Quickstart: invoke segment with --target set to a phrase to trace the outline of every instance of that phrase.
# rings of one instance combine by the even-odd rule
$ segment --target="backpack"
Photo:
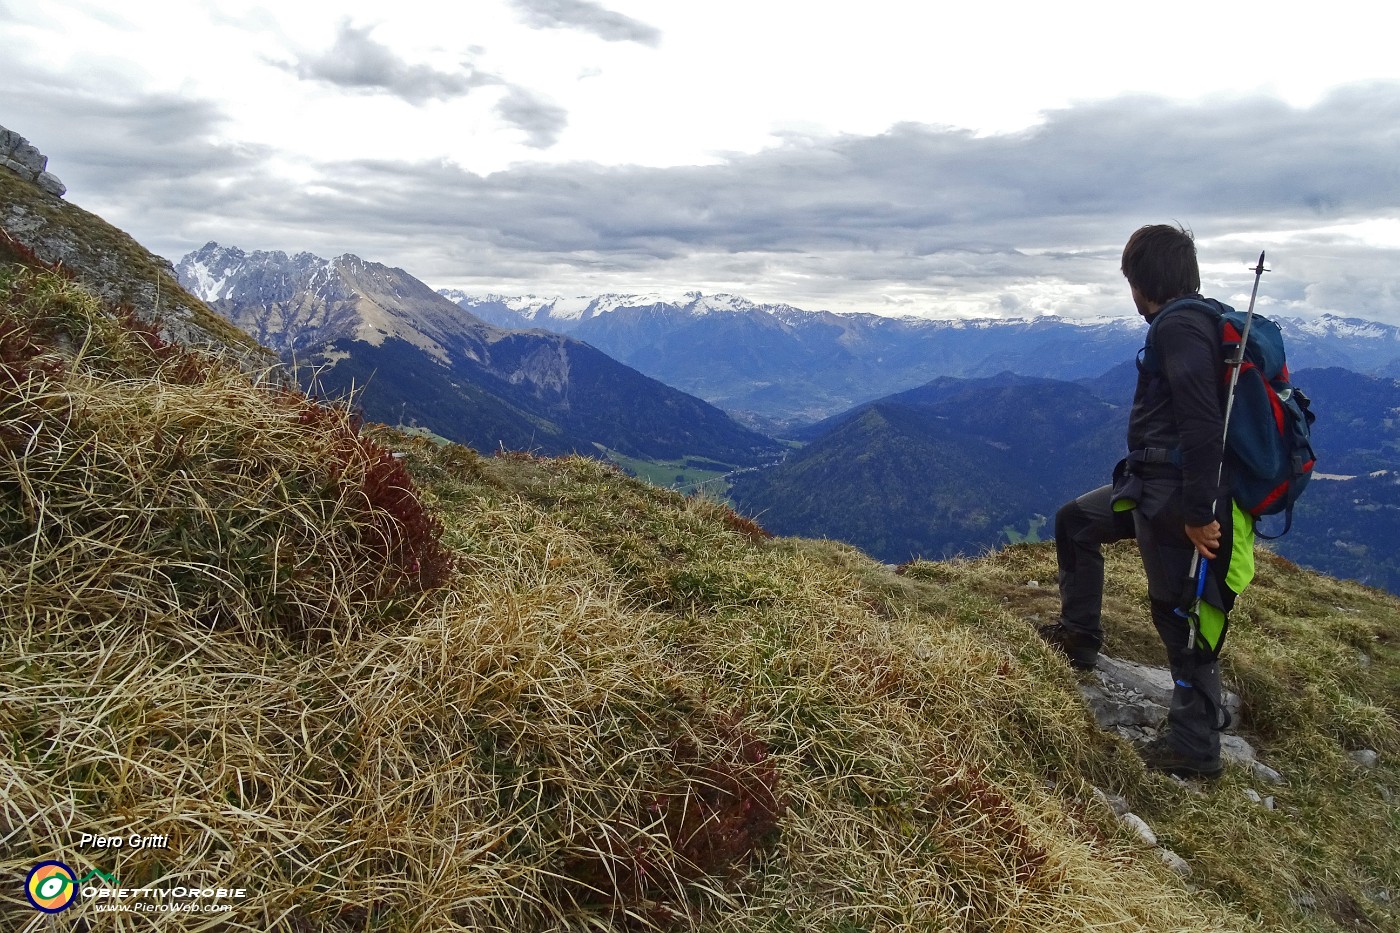
[[[1218,301],[1191,296],[1170,302],[1153,317],[1152,328],[1170,311],[1192,307],[1218,320],[1222,353],[1226,363],[1222,399],[1228,390],[1233,361],[1241,359],[1225,443],[1225,455],[1230,464],[1230,492],[1242,510],[1256,518],[1281,513],[1287,515],[1283,530],[1276,535],[1258,534],[1267,539],[1280,537],[1291,528],[1293,506],[1311,479],[1315,458],[1309,431],[1316,417],[1304,392],[1290,382],[1281,332],[1275,321],[1253,314],[1242,355],[1239,348],[1248,316]]]

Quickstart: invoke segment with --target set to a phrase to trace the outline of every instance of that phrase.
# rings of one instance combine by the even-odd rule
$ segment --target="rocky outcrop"
[[[1166,718],[1173,687],[1170,672],[1166,669],[1118,659],[1100,654],[1094,672],[1094,682],[1080,682],[1079,689],[1100,727],[1136,744],[1142,744],[1157,737]],[[1275,785],[1287,783],[1281,774],[1258,759],[1256,750],[1245,738],[1228,731],[1221,735],[1221,754],[1225,760],[1237,763],[1256,780]],[[1222,700],[1232,722],[1239,723],[1241,716],[1241,700],[1237,694],[1226,690]],[[1353,760],[1364,766],[1363,759],[1353,756]]]
[[[66,192],[66,186],[55,176],[47,171],[47,158],[25,138],[0,125],[0,165],[17,174],[22,178],[35,184],[43,191],[55,197],[62,197]]]
[[[1136,742],[1148,741],[1156,736],[1158,727],[1165,718],[1173,690],[1172,676],[1168,670],[1100,655],[1095,671],[1096,684],[1081,684],[1080,689],[1101,727],[1114,731],[1128,740]],[[1227,690],[1222,701],[1232,720],[1238,721],[1241,709],[1240,697]]]
[[[0,127],[0,153],[4,153],[5,170],[0,170],[0,263],[36,260],[43,265],[59,268],[101,299],[115,306],[129,306],[139,319],[158,323],[162,338],[191,347],[201,347],[225,354],[248,371],[282,382],[285,378],[276,355],[255,343],[249,336],[224,320],[179,285],[169,262],[145,249],[126,233],[55,194],[56,188],[41,181],[47,160],[19,134]]]
[[[1137,745],[1157,737],[1166,718],[1173,687],[1172,677],[1167,669],[1119,659],[1100,654],[1091,680],[1080,681],[1079,689],[1100,727]],[[1092,792],[1146,848],[1153,849],[1166,866],[1181,877],[1190,877],[1194,870],[1185,859],[1160,843],[1154,831],[1141,817],[1132,812],[1128,800],[1095,787]],[[1222,758],[1243,768],[1252,780],[1269,785],[1283,785],[1287,783],[1283,776],[1259,760],[1255,749],[1246,739],[1228,732],[1221,735]],[[1246,787],[1243,795],[1255,804],[1270,810],[1278,809],[1277,799]],[[1226,691],[1222,700],[1233,721],[1239,722],[1242,704],[1238,694]],[[1353,759],[1364,766],[1361,759],[1353,753]]]

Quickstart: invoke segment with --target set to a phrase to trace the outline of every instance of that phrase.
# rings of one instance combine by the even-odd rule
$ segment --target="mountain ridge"
[[[294,363],[304,385],[335,393],[354,391],[367,416],[394,424],[406,418],[445,437],[489,452],[503,447],[555,454],[578,452],[597,457],[610,450],[631,457],[666,459],[693,456],[747,467],[776,453],[776,442],[739,424],[716,407],[633,370],[583,341],[546,331],[506,330],[467,313],[406,272],[347,253],[330,260],[308,252],[252,251],[211,242],[182,258],[175,268],[185,286],[208,296],[213,308]]]
[[[1126,452],[1126,427],[1136,373],[1128,362],[1095,379],[1072,383],[1007,373],[987,379],[944,378],[861,405],[795,433],[807,445],[780,463],[736,477],[731,495],[745,513],[760,518],[778,533],[835,538],[862,548],[888,562],[971,553],[1024,540],[1028,529],[1049,537],[1053,512],[1071,497],[1109,481],[1113,466]],[[1279,554],[1315,569],[1400,593],[1400,489],[1392,472],[1400,457],[1400,382],[1335,368],[1295,370],[1292,382],[1309,394],[1319,418],[1312,433],[1322,472],[1298,502],[1292,532],[1270,544]],[[1283,522],[1276,516],[1262,520],[1263,533],[1278,534]],[[875,470],[862,459],[872,450],[882,451],[886,460]],[[888,417],[893,409],[912,413],[898,420]]]
[[[129,307],[140,320],[156,322],[164,339],[230,353],[249,371],[266,372],[277,369],[278,357],[225,319],[180,284],[171,264],[140,246],[133,238],[100,218],[5,169],[0,169],[0,249],[19,260],[17,253],[30,253],[38,262],[58,264],[102,298]]]
[[[730,494],[739,509],[780,534],[833,538],[853,545],[888,563],[966,556],[1005,544],[1043,525],[1062,502],[1079,491],[1084,477],[1109,470],[1123,442],[1118,423],[1126,417],[1117,407],[1074,383],[1032,378],[957,380],[945,377],[923,387],[883,398],[827,420],[803,448],[776,465],[736,477]]]
[[[742,420],[785,433],[940,376],[977,379],[1005,370],[1063,380],[1098,378],[1115,360],[1133,360],[1146,331],[1137,316],[1083,321],[1049,316],[1011,320],[899,318],[865,313],[841,314],[757,303],[735,296],[717,296],[715,303],[724,313],[708,310],[699,292],[680,300],[665,300],[656,295],[567,298],[565,311],[555,314],[560,299],[477,298],[449,289],[458,306],[499,326],[543,328],[578,337],[642,372],[720,406]],[[1400,326],[1326,314],[1317,320],[1280,319],[1296,367],[1340,366],[1377,375],[1400,361]]]

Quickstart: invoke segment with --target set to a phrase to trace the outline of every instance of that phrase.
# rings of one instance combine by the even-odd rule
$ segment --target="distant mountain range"
[[[1032,534],[1050,535],[1047,523],[1060,503],[1102,480],[1122,453],[1127,408],[1102,399],[1081,385],[1009,374],[969,381],[944,377],[916,389],[863,405],[812,428],[810,443],[778,466],[738,476],[730,494],[738,506],[776,534],[836,538],[890,563],[977,553]]]
[[[541,328],[579,338],[646,374],[716,404],[747,423],[779,434],[942,376],[977,379],[1006,371],[1068,381],[1098,377],[1116,362],[1132,360],[1143,341],[1146,326],[1135,316],[1106,321],[1076,322],[1049,316],[1026,320],[933,320],[809,311],[782,304],[758,304],[736,296],[692,293],[677,301],[654,296],[614,295],[571,299],[469,295],[448,289],[442,293],[473,315],[503,327]],[[1400,373],[1400,328],[1359,319],[1324,316],[1315,321],[1281,320],[1295,368],[1338,366],[1369,375]]]
[[[212,243],[183,257],[175,268],[183,286],[295,365],[303,381],[328,394],[355,390],[358,402],[369,418],[392,423],[415,423],[442,436],[488,451],[500,448],[558,454],[576,451],[597,456],[609,450],[630,457],[657,459],[697,456],[735,466],[752,465],[773,453],[774,441],[739,424],[714,406],[647,377],[578,340],[555,334],[503,330],[470,315],[406,272],[348,254],[329,260],[307,253],[251,252]]]
[[[1294,531],[1272,545],[1281,554],[1307,566],[1340,577],[1349,578],[1400,593],[1400,380],[1364,376],[1338,368],[1298,371],[1294,380],[1308,391],[1319,417],[1313,431],[1322,477],[1313,481],[1297,505]]]
[[[800,432],[809,443],[777,466],[737,476],[730,497],[774,533],[839,539],[889,562],[977,553],[1033,535],[1051,537],[1054,511],[1067,499],[1107,481],[1113,465],[1124,453],[1130,387],[1121,366],[1098,379],[1072,383],[1005,374],[989,379],[965,380],[945,378],[855,408]],[[1309,392],[1319,416],[1315,431],[1320,474],[1297,505],[1293,530],[1272,546],[1282,554],[1315,569],[1400,592],[1400,386],[1400,382],[1329,368],[1297,370],[1293,378]],[[1279,531],[1278,519],[1268,519],[1266,530]]]

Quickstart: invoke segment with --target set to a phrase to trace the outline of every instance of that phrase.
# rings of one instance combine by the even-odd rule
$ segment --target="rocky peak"
[[[211,242],[182,258],[174,269],[181,284],[264,344],[283,354],[303,353],[339,339],[358,339],[377,346],[390,337],[400,337],[443,362],[448,358],[447,346],[463,343],[463,333],[484,326],[401,269],[391,268],[347,253],[330,260],[305,251],[290,256],[282,251],[244,250]]]

